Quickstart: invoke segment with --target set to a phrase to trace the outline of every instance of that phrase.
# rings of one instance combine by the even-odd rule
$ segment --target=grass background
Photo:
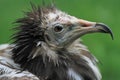
[[[101,22],[105,23],[105,24],[109,25],[112,30],[114,34],[114,40],[111,40],[110,36],[106,34],[107,35],[99,34],[100,33],[94,34],[86,35],[83,37],[82,38],[84,42],[88,47],[93,54],[100,60],[101,64],[99,64],[103,77],[103,79],[101,80],[120,80],[120,45],[119,47],[120,38],[119,33],[120,35],[120,0],[55,0],[57,7],[66,12],[69,14],[76,16],[76,17],[92,21]],[[11,29],[12,28],[16,25],[12,24],[15,20],[24,16],[23,11],[29,11],[30,8],[31,10],[30,3],[31,2],[32,2],[36,4],[41,4],[41,0],[0,0],[0,44],[6,43],[10,43],[9,38],[10,40],[10,37],[13,32]],[[51,1],[49,0],[45,0],[49,3]]]

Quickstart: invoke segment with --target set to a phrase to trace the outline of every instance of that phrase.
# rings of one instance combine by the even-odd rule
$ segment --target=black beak
[[[102,33],[109,33],[111,35],[112,39],[114,39],[112,31],[108,26],[102,23],[98,23],[84,20],[80,19],[79,18],[78,23],[82,26],[78,27],[81,28],[80,34],[81,33],[83,35],[89,33],[101,32]]]
[[[106,25],[102,23],[96,23],[95,27],[98,28],[99,31],[103,33],[109,33],[110,34],[112,39],[114,39],[114,37],[111,29]]]

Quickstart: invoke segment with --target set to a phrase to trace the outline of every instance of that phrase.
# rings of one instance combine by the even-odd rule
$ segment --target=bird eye
[[[63,30],[63,26],[61,25],[57,25],[54,27],[54,31],[57,32],[61,32]]]

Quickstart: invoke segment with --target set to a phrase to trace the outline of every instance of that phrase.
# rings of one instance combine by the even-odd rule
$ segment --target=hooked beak
[[[92,22],[80,19],[74,24],[76,25],[72,27],[74,27],[67,35],[67,41],[64,41],[64,45],[68,46],[69,45],[77,39],[82,36],[89,33],[96,33],[94,32],[106,33],[110,34],[113,40],[113,34],[110,28],[106,25],[102,23],[100,23]]]
[[[97,27],[98,28],[98,32],[107,33],[110,34],[111,38],[114,39],[112,31],[108,26],[102,23],[96,23],[95,27]],[[99,27],[99,28],[98,27]]]
[[[78,22],[81,26],[78,26],[81,28],[77,30],[80,30],[80,33],[78,31],[78,34],[83,34],[82,35],[89,33],[96,33],[94,32],[106,33],[110,34],[112,39],[114,39],[113,34],[110,28],[106,25],[102,23],[100,23],[92,22],[80,19]],[[82,32],[81,33],[81,31],[82,31]]]

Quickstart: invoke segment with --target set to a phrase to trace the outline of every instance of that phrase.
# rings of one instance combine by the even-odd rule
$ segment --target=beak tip
[[[112,32],[108,32],[108,35],[109,33],[112,39],[113,40],[114,40],[114,36]]]
[[[109,33],[112,39],[113,40],[114,40],[114,36],[112,30],[106,25],[102,23],[98,23],[95,25],[100,27],[100,31],[105,33]]]
[[[112,40],[114,40],[114,36],[115,35],[111,34],[110,33]]]

